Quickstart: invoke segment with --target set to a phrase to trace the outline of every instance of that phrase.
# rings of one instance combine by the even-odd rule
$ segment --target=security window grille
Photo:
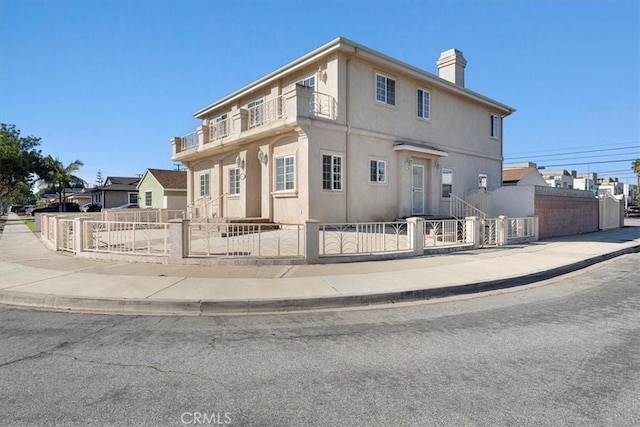
[[[490,115],[490,136],[496,139],[499,135],[499,120],[498,116],[494,115]]]
[[[229,194],[234,195],[240,194],[240,169],[238,168],[234,168],[229,170]]]
[[[386,183],[386,162],[379,160],[370,160],[370,182],[375,183]]]
[[[210,175],[207,173],[205,174],[200,175],[200,195],[201,197],[205,196],[209,196],[210,192],[209,193]]]
[[[323,155],[323,190],[328,190],[337,191],[342,190],[342,157],[335,155]]]
[[[295,189],[295,165],[294,156],[286,156],[286,157],[275,158],[275,171],[276,175],[275,180],[276,183],[275,188],[276,191],[289,191]]]
[[[145,194],[145,206],[147,207],[151,207],[152,205],[152,192],[150,191],[146,191]]]
[[[376,100],[390,105],[395,105],[395,87],[396,81],[380,74],[376,74]]]
[[[430,93],[427,91],[418,88],[417,93],[417,109],[418,117],[426,119],[430,119]]]

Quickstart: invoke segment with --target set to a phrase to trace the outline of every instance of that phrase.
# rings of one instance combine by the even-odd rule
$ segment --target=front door
[[[424,167],[421,165],[412,165],[412,207],[411,211],[412,215],[424,215]]]

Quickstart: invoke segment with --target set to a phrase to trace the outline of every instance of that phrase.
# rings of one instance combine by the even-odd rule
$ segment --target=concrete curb
[[[128,315],[189,316],[204,316],[239,314],[257,314],[325,309],[352,308],[393,303],[425,300],[497,290],[527,285],[564,275],[623,255],[640,252],[640,245],[637,245],[562,266],[522,276],[445,287],[396,292],[330,297],[284,299],[274,300],[230,300],[224,301],[202,300],[164,300],[97,298],[88,298],[60,295],[0,291],[0,304],[9,307],[54,311]]]

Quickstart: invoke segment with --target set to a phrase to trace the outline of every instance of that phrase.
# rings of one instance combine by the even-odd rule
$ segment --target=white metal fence
[[[75,221],[72,219],[58,219],[57,226],[59,227],[58,234],[59,243],[58,245],[59,249],[64,251],[75,252],[74,235],[74,225]]]
[[[98,221],[83,221],[83,251],[87,251],[111,253],[127,253],[137,255],[167,255],[169,250],[169,228],[167,223],[144,222]]]
[[[321,224],[319,240],[320,246],[319,256],[353,254],[368,254],[407,251],[412,249],[407,234],[407,222],[353,223]]]
[[[188,255],[192,257],[205,256],[240,257],[301,257],[305,256],[304,243],[304,225],[298,224],[292,224],[236,223],[188,223]]]
[[[484,246],[492,246],[498,244],[498,220],[495,218],[486,218],[481,220],[480,237],[481,244]]]
[[[506,218],[505,221],[507,222],[506,235],[506,239],[508,243],[511,240],[534,237],[535,233],[535,218]]]
[[[467,232],[467,220],[460,220],[452,219],[450,220],[427,220],[423,222],[424,232],[424,247],[459,245],[458,244],[472,243],[470,237]]]

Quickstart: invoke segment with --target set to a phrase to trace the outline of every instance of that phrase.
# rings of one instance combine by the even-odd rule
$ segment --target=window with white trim
[[[228,136],[228,114],[224,114],[219,116],[214,119],[214,135],[215,139],[219,139]]]
[[[430,92],[422,89],[417,89],[417,113],[418,117],[425,119],[430,119]]]
[[[322,165],[323,169],[322,182],[323,190],[339,191],[342,190],[342,156],[336,155],[323,155],[323,161]]]
[[[386,183],[386,161],[380,160],[370,160],[370,183]]]
[[[137,204],[138,202],[138,193],[128,193],[128,203],[131,204]]]
[[[380,102],[385,103],[389,105],[395,105],[395,96],[396,82],[392,79],[380,74],[376,74],[376,100]]]
[[[247,106],[249,113],[249,128],[254,127],[262,125],[264,121],[264,98],[260,98],[250,102]]]
[[[152,191],[146,191],[145,194],[145,206],[147,207],[151,207],[152,205]]]
[[[487,188],[487,182],[488,178],[487,174],[479,174],[478,179],[478,188],[486,190]]]
[[[297,82],[297,84],[304,86],[304,87],[315,88],[315,75],[312,75]]]
[[[233,168],[229,170],[229,195],[236,195],[240,194],[240,168]]]
[[[452,192],[453,174],[453,170],[446,168],[442,168],[441,177],[441,183],[442,187],[441,196],[443,198],[449,198]]]
[[[499,136],[499,118],[497,115],[491,114],[490,119],[490,136],[493,138],[498,138]]]
[[[283,156],[275,159],[275,191],[291,191],[295,190],[295,160],[294,156]]]
[[[209,173],[205,173],[200,175],[200,197],[209,196],[210,194],[210,175]]]

